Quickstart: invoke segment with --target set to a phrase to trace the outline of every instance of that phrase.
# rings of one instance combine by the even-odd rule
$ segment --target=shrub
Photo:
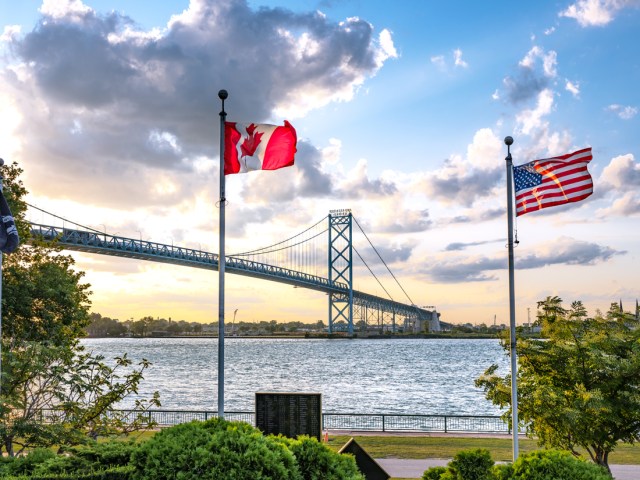
[[[3,463],[2,472],[11,475],[29,475],[35,470],[38,465],[56,456],[54,452],[45,448],[39,448],[35,449],[27,455],[22,457],[7,457],[7,461]]]
[[[611,476],[601,467],[595,464],[586,462],[576,458],[569,453],[555,450],[539,450],[519,457],[513,465],[513,480],[611,480]]]
[[[93,465],[90,462],[83,458],[71,455],[55,455],[51,458],[49,458],[36,465],[33,471],[33,476],[44,476],[54,474],[76,474],[89,472],[93,469]]]
[[[474,449],[459,452],[455,455],[454,459],[449,463],[449,467],[454,470],[457,475],[456,479],[463,480],[488,480],[492,479],[492,468],[494,464],[489,451],[485,449]]]
[[[132,463],[136,468],[135,478],[139,480],[154,480],[164,478],[179,478],[183,480],[250,480],[258,479],[300,480],[301,478],[294,456],[283,443],[268,437],[264,437],[260,431],[243,422],[231,422],[216,418],[203,422],[196,421],[175,426],[161,431],[135,451],[132,456]]]
[[[283,437],[275,437],[278,441],[283,442],[294,455],[302,478],[304,480],[364,480],[363,475],[359,471],[353,456],[345,454],[340,454],[333,451],[315,439],[307,436],[301,436],[294,440]]]
[[[448,467],[438,466],[428,468],[423,474],[422,480],[440,480],[442,475],[443,474],[448,471]]]
[[[28,476],[24,475],[7,477],[3,476],[3,480],[131,480],[134,469],[130,466],[123,466],[109,469],[81,474],[76,473],[58,474],[36,475]]]
[[[513,480],[513,466],[510,462],[506,464],[498,464],[494,465],[493,470],[493,475],[496,480]]]
[[[129,464],[131,459],[132,452],[139,447],[132,441],[127,442],[119,441],[108,441],[110,442],[99,443],[95,442],[87,445],[70,448],[68,451],[74,455],[85,459],[93,465],[104,468],[118,466],[124,466]]]

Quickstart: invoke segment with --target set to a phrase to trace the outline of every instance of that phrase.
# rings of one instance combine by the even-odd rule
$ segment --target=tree
[[[144,426],[144,419],[140,416],[131,422],[125,422],[113,406],[137,389],[143,372],[150,365],[145,360],[135,369],[126,356],[116,359],[113,366],[106,365],[103,358],[85,352],[79,341],[89,323],[90,286],[82,281],[83,273],[75,270],[73,257],[60,254],[59,249],[30,236],[29,224],[24,219],[26,189],[18,178],[22,171],[14,164],[0,168],[5,185],[6,196],[15,218],[22,244],[13,254],[3,256],[2,335],[2,370],[0,374],[0,442],[10,456],[32,446],[71,445],[85,441],[89,438]],[[152,405],[160,405],[155,394],[150,400],[141,400],[136,406],[141,413]]]
[[[597,314],[594,318],[588,318],[581,302],[574,302],[569,310],[562,309],[561,301],[555,297],[539,303],[538,318],[542,328],[542,339],[518,338],[517,351],[519,361],[518,376],[518,414],[529,435],[535,435],[543,446],[568,450],[578,457],[577,447],[584,448],[594,462],[607,468],[609,455],[619,442],[634,442],[640,440],[640,321],[631,315],[622,316],[618,305],[614,303],[606,315]],[[497,365],[493,365],[476,381],[476,385],[484,389],[487,398],[500,407],[511,407],[510,390],[510,375],[502,377],[496,374]],[[508,342],[502,342],[505,350],[509,349]],[[511,418],[510,408],[504,417]]]
[[[96,337],[118,337],[124,335],[127,331],[126,326],[115,319],[112,319],[108,317],[104,317],[97,313],[91,313],[91,322],[86,330],[89,336]]]

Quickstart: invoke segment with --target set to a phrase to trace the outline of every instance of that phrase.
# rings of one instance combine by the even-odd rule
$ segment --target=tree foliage
[[[542,339],[520,338],[517,344],[518,366],[518,415],[529,435],[536,436],[542,445],[570,451],[577,456],[580,447],[586,450],[594,462],[608,468],[608,457],[619,442],[634,442],[640,440],[640,322],[635,314],[624,313],[615,302],[604,316],[598,312],[594,318],[589,318],[582,302],[574,302],[569,309],[564,309],[559,297],[549,297],[538,304],[538,321],[542,328]],[[504,417],[511,418],[510,375],[501,376],[496,373],[497,366],[493,365],[476,381],[476,385],[484,389],[487,398],[500,407],[509,407]],[[505,350],[509,349],[508,343],[503,342]]]
[[[89,323],[90,286],[82,282],[83,272],[75,271],[73,257],[61,254],[60,249],[30,237],[30,230],[24,216],[26,205],[23,199],[27,192],[19,178],[22,171],[14,164],[0,168],[5,186],[5,193],[17,225],[22,244],[13,254],[3,256],[2,287],[2,369],[0,373],[0,442],[10,456],[28,447],[57,445],[61,446],[78,444],[88,439],[142,427],[147,421],[134,414],[132,421],[126,421],[113,407],[129,394],[136,392],[143,372],[149,365],[145,360],[135,367],[125,355],[109,364],[101,357],[85,352],[79,341]],[[141,411],[159,403],[155,396],[148,400],[140,400],[136,406]]]

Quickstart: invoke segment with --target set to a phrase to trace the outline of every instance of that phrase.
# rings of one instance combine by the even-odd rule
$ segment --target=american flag
[[[516,201],[516,216],[549,207],[582,200],[593,194],[593,182],[587,168],[588,163],[592,160],[591,147],[568,154],[546,159],[536,160],[520,166],[514,167],[514,177]]]

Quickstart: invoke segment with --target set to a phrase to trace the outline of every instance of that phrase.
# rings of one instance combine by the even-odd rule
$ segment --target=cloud
[[[603,219],[611,218],[613,216],[627,217],[631,216],[640,215],[640,196],[635,192],[626,192],[623,196],[615,198],[609,207],[598,209],[596,212],[596,217]]]
[[[433,64],[442,69],[444,69],[446,66],[445,60],[443,55],[436,55],[438,56],[433,56],[429,59]]]
[[[516,123],[518,127],[518,131],[526,135],[531,134],[534,130],[542,127],[544,123],[542,119],[552,111],[553,103],[553,92],[549,89],[543,89],[538,95],[537,104],[535,108],[531,109],[525,109],[516,115]]]
[[[244,0],[192,0],[187,10],[172,17],[163,31],[141,31],[133,20],[114,12],[102,15],[79,1],[46,1],[42,4],[40,21],[30,33],[4,35],[14,55],[0,75],[0,99],[9,99],[19,110],[21,121],[14,126],[12,134],[21,141],[14,158],[26,166],[30,189],[96,204],[149,205],[160,201],[171,203],[211,185],[217,172],[211,168],[218,154],[218,90],[225,87],[230,95],[226,103],[229,121],[268,121],[280,112],[296,117],[330,102],[351,100],[365,80],[375,75],[387,60],[397,56],[390,31],[384,30],[377,35],[371,23],[353,17],[336,24],[319,13],[295,13],[281,8],[252,10]],[[327,178],[313,164],[304,170],[296,185],[304,196],[331,191]],[[312,147],[303,145],[301,155],[313,156]],[[195,177],[207,164],[206,173]]]
[[[637,191],[640,187],[640,164],[636,162],[633,153],[619,156],[613,158],[607,167],[605,167],[601,176],[602,180],[613,185],[617,189]]]
[[[445,251],[459,251],[467,249],[469,247],[484,245],[499,242],[506,242],[506,239],[493,239],[495,240],[490,240],[470,242],[454,242],[449,244],[445,247]]]
[[[571,5],[565,10],[559,13],[559,17],[566,17],[575,19],[582,27],[597,26],[604,26],[611,22],[614,18],[617,12],[626,7],[639,5],[637,0],[580,0]]]
[[[624,120],[631,120],[634,116],[638,114],[638,108],[631,106],[625,106],[617,104],[612,104],[605,108],[606,110],[614,113]]]
[[[285,203],[300,198],[316,198],[330,195],[334,191],[333,180],[330,174],[323,171],[323,152],[307,142],[298,140],[295,168],[288,168],[269,172],[270,175],[256,174],[237,175],[244,178],[236,179],[243,184],[242,198],[247,203],[263,205]],[[326,153],[331,154],[331,149]]]
[[[610,162],[603,170],[598,183],[607,191],[624,192],[630,192],[637,193],[640,189],[640,163],[636,162],[633,153],[619,156],[613,158]]]
[[[453,53],[454,57],[454,65],[457,67],[467,68],[468,67],[468,63],[462,59],[462,51],[459,49],[455,49]]]
[[[566,80],[565,89],[571,93],[575,98],[579,98],[580,90],[579,85],[578,83],[574,83],[568,80]]]
[[[376,219],[375,230],[381,233],[401,234],[402,233],[417,233],[429,230],[432,226],[433,222],[427,209],[419,210],[413,210],[404,208],[400,206],[396,206],[393,210],[384,212],[378,212],[378,218]]]
[[[454,68],[468,68],[468,63],[462,58],[463,54],[461,49],[457,48],[452,51],[452,60]],[[431,63],[433,64],[441,70],[446,70],[448,65],[446,59],[444,55],[435,55],[430,58]]]
[[[397,191],[396,185],[392,182],[384,179],[371,179],[368,174],[367,167],[367,161],[361,158],[352,170],[346,173],[344,180],[340,182],[338,187],[339,191],[338,195],[342,198],[368,198],[378,196],[389,196],[395,194]]]
[[[406,262],[411,256],[415,245],[384,245],[380,246],[380,242],[377,240],[373,242],[376,246],[377,254],[366,242],[366,246],[358,247],[358,252],[367,264],[371,265],[375,265],[380,269],[384,268],[380,258],[388,265],[398,262]]]
[[[492,188],[502,181],[500,173],[504,166],[497,160],[501,155],[502,143],[491,129],[483,128],[476,132],[472,143],[468,145],[466,158],[454,155],[445,161],[441,168],[427,175],[420,183],[420,188],[430,197],[447,204],[456,203],[469,206],[478,199],[491,195]]]
[[[534,253],[518,258],[516,269],[533,269],[556,265],[578,265],[587,266],[605,262],[618,255],[625,255],[627,251],[620,251],[593,243],[562,237],[552,242],[539,246]],[[507,268],[507,261],[504,256],[496,257],[485,257],[479,256],[461,257],[456,255],[425,266],[422,272],[428,275],[435,281],[445,283],[478,282],[497,280],[497,272],[504,272]]]
[[[518,70],[514,76],[508,76],[503,79],[503,83],[507,94],[506,98],[513,104],[518,104],[535,97],[548,87],[550,80],[557,76],[557,55],[555,51],[545,52],[540,46],[533,46],[521,60],[518,65]]]

